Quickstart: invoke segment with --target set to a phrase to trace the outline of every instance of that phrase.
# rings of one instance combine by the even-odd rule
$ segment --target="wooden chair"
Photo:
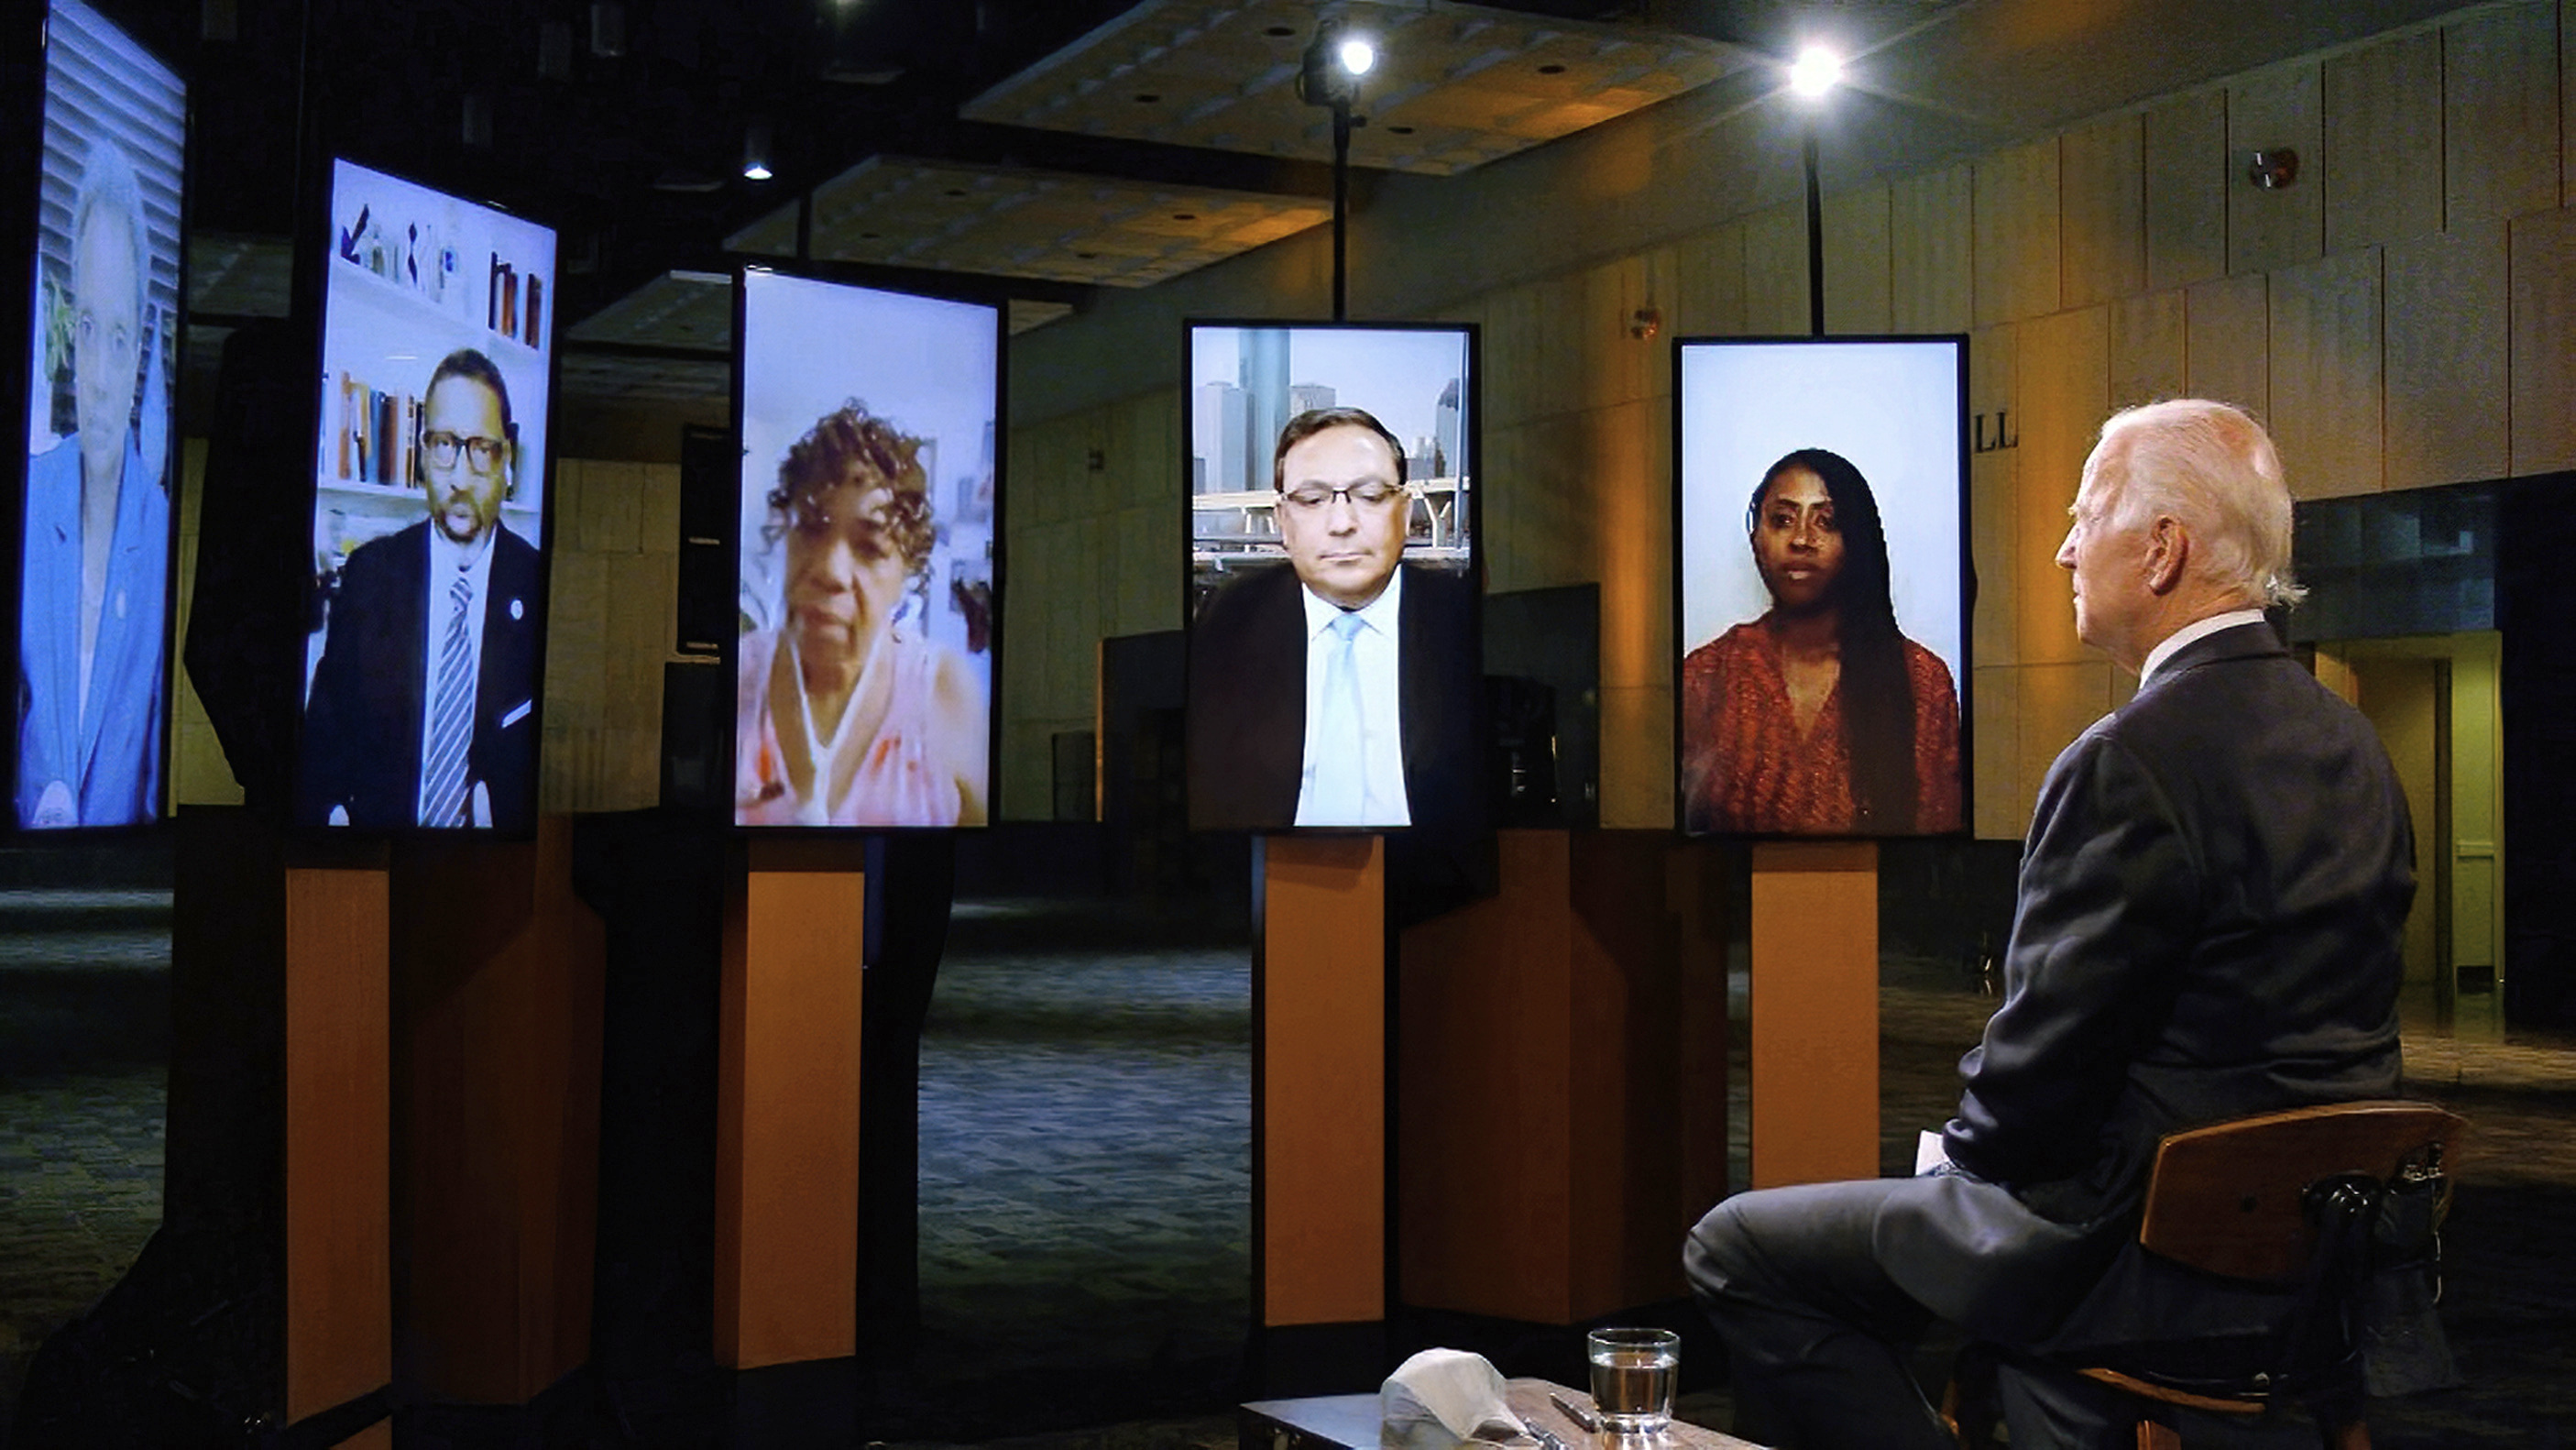
[[[2260,1417],[2279,1404],[2299,1404],[2314,1418],[2325,1450],[2367,1450],[2358,1299],[2381,1255],[2375,1236],[2389,1193],[2431,1194],[2428,1224],[2437,1224],[2451,1192],[2446,1170],[2466,1123],[2437,1105],[2407,1101],[2367,1101],[2275,1112],[2170,1134],[2159,1145],[2138,1240],[2153,1253],[2201,1272],[2291,1294],[2295,1307],[2281,1333],[2258,1342],[2173,1347],[2103,1356],[2101,1362],[2035,1364],[2014,1354],[2005,1361],[2041,1373],[2074,1372],[2139,1399],[2138,1450],[2180,1450],[2180,1435],[2154,1416],[2157,1403],[2231,1416]],[[1964,1443],[1978,1443],[1977,1410],[1956,1415]],[[1971,1404],[1982,1397],[1971,1384],[1962,1390]]]

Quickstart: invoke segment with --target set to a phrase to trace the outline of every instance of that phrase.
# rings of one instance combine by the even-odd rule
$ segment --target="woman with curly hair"
[[[1768,469],[1747,510],[1747,528],[1754,559],[1773,604],[1764,614],[1692,650],[1682,662],[1683,802],[1687,830],[1775,834],[1928,834],[1955,830],[1961,823],[1958,696],[1941,658],[1899,631],[1893,610],[1886,538],[1875,498],[1857,467],[1833,452],[1810,447],[1789,453]]]
[[[920,631],[928,591],[927,566],[936,535],[920,441],[853,400],[822,418],[788,450],[769,496],[766,538],[786,542],[783,612],[779,628],[745,633],[740,640],[736,750],[736,823],[747,825],[980,825],[986,814],[987,730],[983,689],[963,661]]]

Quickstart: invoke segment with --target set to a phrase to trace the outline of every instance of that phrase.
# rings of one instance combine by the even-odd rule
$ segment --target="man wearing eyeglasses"
[[[382,830],[409,826],[526,829],[532,808],[537,749],[534,709],[542,592],[540,553],[501,522],[500,509],[519,459],[506,385],[494,362],[477,350],[461,348],[439,361],[422,401],[417,458],[428,518],[354,550],[344,567],[330,609],[329,631],[307,704],[300,811],[309,822]]]
[[[1377,419],[1361,409],[1336,407],[1302,412],[1283,428],[1274,456],[1275,518],[1288,563],[1250,571],[1211,600],[1192,631],[1187,725],[1191,822],[1200,829],[1266,829],[1294,826],[1375,828],[1456,823],[1474,811],[1479,740],[1472,721],[1479,687],[1472,587],[1462,576],[1402,564],[1411,502],[1401,445]]]

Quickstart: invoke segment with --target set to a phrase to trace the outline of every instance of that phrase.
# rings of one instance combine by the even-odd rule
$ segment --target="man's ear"
[[[2187,529],[2179,520],[2167,515],[2160,515],[2152,523],[2145,556],[2146,580],[2149,590],[2158,595],[2170,594],[2182,582],[2188,565],[2191,540]]]

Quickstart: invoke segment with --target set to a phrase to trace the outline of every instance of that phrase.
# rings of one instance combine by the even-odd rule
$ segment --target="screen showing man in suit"
[[[306,709],[301,812],[308,822],[382,829],[406,826],[528,828],[538,750],[534,713],[543,573],[537,548],[510,530],[500,514],[517,440],[505,381],[488,356],[461,348],[439,361],[423,393],[416,456],[428,517],[357,548],[342,568]]]
[[[1407,562],[1408,521],[1418,497],[1408,483],[1406,452],[1394,433],[1366,409],[1335,405],[1301,411],[1280,431],[1273,453],[1270,505],[1284,562],[1243,568],[1209,599],[1192,625],[1186,723],[1191,820],[1199,829],[1381,828],[1461,822],[1478,805],[1476,708],[1480,686],[1473,584],[1467,575]]]
[[[299,822],[371,830],[486,828],[514,835],[532,830],[536,808],[546,574],[544,537],[555,236],[550,228],[340,159],[332,168],[324,291],[321,397],[315,441],[314,596],[295,801]]]
[[[129,825],[156,818],[162,794],[171,517],[166,469],[177,331],[178,223],[185,117],[185,91],[175,75],[78,0],[58,0],[49,22],[30,378],[14,709],[14,823],[26,829]]]

